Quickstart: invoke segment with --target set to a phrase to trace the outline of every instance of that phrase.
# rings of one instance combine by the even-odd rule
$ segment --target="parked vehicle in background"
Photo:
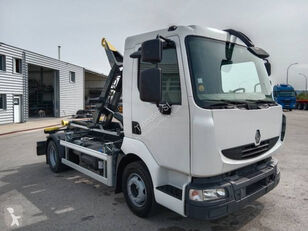
[[[296,104],[296,94],[294,89],[291,85],[287,84],[279,84],[274,86],[273,91],[275,101],[282,106],[283,109],[287,109],[291,111],[291,110],[295,108]]]
[[[308,110],[308,93],[306,92],[302,92],[298,94],[296,98],[296,108],[300,110]]]

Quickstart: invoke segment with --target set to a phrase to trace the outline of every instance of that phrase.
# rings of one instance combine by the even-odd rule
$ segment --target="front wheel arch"
[[[145,166],[149,172],[149,170],[145,163],[140,157],[135,154],[132,153],[124,155],[123,153],[119,155],[117,163],[116,173],[115,192],[115,193],[119,193],[122,192],[122,184],[123,174],[125,167],[129,164],[133,162],[140,161],[142,161]]]
[[[151,175],[147,167],[142,160],[134,161],[129,163],[124,169],[122,180],[122,190],[124,194],[124,197],[128,206],[132,212],[136,215],[140,217],[147,217],[155,211],[157,207],[157,203],[155,199],[153,184]]]

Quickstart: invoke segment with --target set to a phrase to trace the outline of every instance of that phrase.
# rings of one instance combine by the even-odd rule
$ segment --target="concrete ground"
[[[262,230],[268,231],[277,230],[281,231],[300,230],[304,231],[308,229],[308,111],[302,111],[286,112],[287,118],[287,135],[285,144],[276,156],[280,160],[281,181],[277,188],[268,194],[227,217],[209,222],[184,218],[165,208],[160,208],[157,214],[147,219],[142,219],[135,216],[130,212],[126,205],[122,194],[115,195],[111,189],[73,170],[58,174],[53,174],[45,163],[45,158],[35,156],[35,142],[44,139],[43,131],[36,131],[20,133],[0,137],[0,230],[2,231],[14,228],[21,230],[105,230],[116,230],[195,231],[247,230],[251,231]],[[11,227],[12,218],[10,212],[18,218],[19,228],[15,225]]]

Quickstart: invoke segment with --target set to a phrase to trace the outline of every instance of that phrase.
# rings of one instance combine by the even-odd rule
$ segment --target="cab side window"
[[[162,54],[162,62],[158,63],[158,67],[162,69],[162,99],[161,103],[167,103],[171,105],[181,105],[181,91],[179,71],[178,63],[177,59],[176,48],[164,48]],[[139,59],[138,82],[139,84],[139,78],[141,71],[157,66],[154,64],[143,62]]]

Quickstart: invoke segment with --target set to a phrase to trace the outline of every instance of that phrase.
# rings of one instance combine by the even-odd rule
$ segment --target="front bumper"
[[[186,187],[185,212],[186,216],[193,218],[208,220],[215,219],[225,216],[239,209],[250,202],[253,201],[267,193],[278,185],[280,178],[280,172],[278,168],[278,162],[272,158],[243,168],[234,172],[229,175],[220,176],[209,178],[193,178],[192,182]],[[227,192],[227,197],[223,199],[210,201],[196,201],[190,200],[188,196],[190,189],[198,189],[215,188],[217,187],[224,187]]]
[[[279,102],[281,103],[277,102],[282,106],[283,109],[295,109],[296,103],[296,101],[290,101],[288,102]]]

